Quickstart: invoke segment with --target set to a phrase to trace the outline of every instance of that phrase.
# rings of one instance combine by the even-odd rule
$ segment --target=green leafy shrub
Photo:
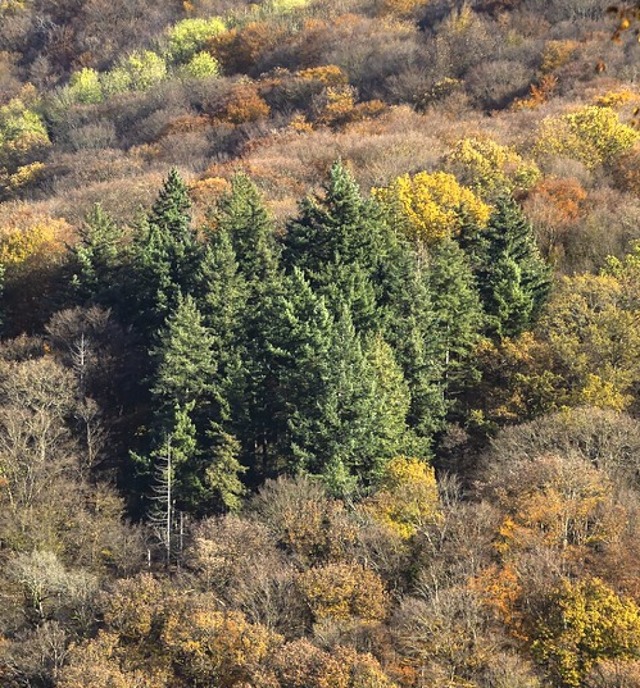
[[[168,54],[171,60],[178,62],[184,62],[205,48],[209,41],[226,30],[226,26],[223,20],[218,17],[212,17],[208,19],[202,18],[190,18],[182,20],[170,29]]]
[[[630,149],[640,138],[640,133],[628,126],[620,122],[618,115],[609,107],[588,106],[576,112],[554,117],[546,118],[542,123],[535,151],[540,156],[561,156],[577,160],[590,169],[612,164],[618,156]]]
[[[205,51],[201,51],[193,56],[180,70],[180,74],[183,78],[192,79],[202,79],[219,76],[220,74],[220,64],[212,55]]]
[[[104,95],[99,73],[95,69],[85,68],[75,73],[71,77],[67,90],[69,97],[74,103],[89,104],[96,104],[102,102]]]
[[[123,65],[130,78],[130,82],[133,89],[139,91],[147,90],[164,79],[167,74],[167,67],[164,59],[155,53],[149,50],[140,52],[136,51],[127,57]]]

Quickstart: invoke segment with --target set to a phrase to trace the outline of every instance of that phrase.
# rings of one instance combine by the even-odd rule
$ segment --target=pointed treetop
[[[122,256],[123,240],[124,232],[103,209],[100,204],[95,204],[87,215],[83,224],[78,233],[80,239],[72,249],[74,271],[71,279],[73,291],[78,298],[84,301],[104,302],[108,303],[115,290],[114,273]]]
[[[213,219],[217,232],[228,232],[237,258],[239,270],[249,282],[264,282],[275,271],[277,263],[273,221],[265,205],[261,192],[247,175],[239,173],[232,179],[230,192],[221,198]]]
[[[498,198],[486,232],[485,257],[477,278],[490,322],[490,330],[499,337],[516,336],[533,326],[548,297],[551,284],[551,272],[541,255],[536,243],[533,229],[517,202],[511,196],[505,195]]]
[[[165,403],[171,405],[177,401],[182,404],[201,399],[208,390],[215,367],[212,354],[213,348],[213,338],[202,322],[202,318],[194,300],[189,294],[185,298],[179,293],[176,310],[167,317],[164,329],[160,333],[158,346],[151,352],[158,362],[155,383],[151,390],[154,396]]]
[[[176,168],[172,168],[167,177],[149,215],[149,223],[157,226],[170,232],[174,237],[178,238],[188,230],[190,223],[190,217],[189,213],[191,205],[187,187],[180,174]]]
[[[346,266],[348,271],[358,263],[368,278],[373,278],[380,256],[381,228],[374,205],[362,197],[357,183],[346,167],[339,160],[332,167],[324,187],[324,193],[307,198],[301,203],[298,217],[289,223],[285,239],[284,258],[286,266],[289,271],[296,265],[303,270],[315,288],[325,289],[330,285],[337,286],[340,291],[343,287],[336,272],[336,266]]]
[[[353,222],[360,214],[365,203],[358,184],[351,172],[339,158],[331,167],[328,178],[323,186],[325,191],[324,205],[327,211],[332,215],[334,220],[349,223]]]

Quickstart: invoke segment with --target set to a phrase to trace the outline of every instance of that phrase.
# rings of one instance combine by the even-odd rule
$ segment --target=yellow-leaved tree
[[[479,365],[483,375],[482,392],[477,396],[489,419],[514,422],[566,407],[591,406],[619,411],[635,408],[636,398],[634,391],[640,383],[640,245],[623,259],[610,258],[606,267],[600,274],[582,274],[564,277],[559,280],[536,330],[502,342],[498,345],[485,342],[477,349]]]
[[[59,274],[64,258],[66,244],[71,238],[72,228],[64,219],[54,218],[36,211],[24,204],[7,203],[0,213],[0,265],[4,271],[4,308],[15,331],[20,331],[31,328],[35,322],[47,317],[46,294],[51,294],[54,282]]]
[[[491,211],[491,207],[479,198],[469,189],[461,185],[452,174],[444,172],[429,173],[425,171],[412,176],[408,174],[402,175],[396,179],[387,187],[373,189],[372,193],[389,211],[393,219],[399,223],[410,239],[418,243],[429,245],[458,233],[465,217],[481,227],[487,224]]]
[[[614,163],[618,156],[631,149],[640,138],[640,133],[631,127],[622,123],[615,111],[608,107],[589,106],[572,113],[545,118],[541,125],[534,151],[538,157],[561,156],[579,161],[592,170],[601,166],[608,166]]]
[[[637,657],[640,650],[640,610],[633,600],[620,597],[599,579],[593,578],[575,582],[563,581],[547,601],[547,609],[538,622],[532,648],[537,659],[546,665],[555,684],[568,687],[583,685],[584,678],[599,660],[610,659],[629,659]]]
[[[40,159],[46,149],[51,145],[47,130],[40,116],[28,107],[22,99],[14,98],[7,104],[0,108],[0,200],[5,196],[9,196],[12,191],[34,180],[42,170],[43,165]]]
[[[213,603],[213,599],[204,596],[200,598],[178,598],[166,618],[161,637],[163,648],[171,660],[176,674],[182,681],[172,685],[207,686],[217,686],[221,688],[234,688],[241,685],[251,685],[253,672],[274,650],[283,641],[279,635],[260,624],[251,624],[240,611],[219,611]]]
[[[376,573],[355,563],[331,563],[324,566],[312,568],[300,574],[297,579],[297,585],[315,621],[326,619],[349,619],[354,618],[371,621],[383,619],[386,615],[389,604],[388,596],[383,582]]]
[[[447,167],[461,183],[471,188],[484,198],[496,193],[520,193],[533,187],[541,178],[541,172],[534,162],[525,160],[512,148],[501,145],[489,138],[468,137],[458,141],[445,157]]]
[[[571,405],[589,405],[621,411],[633,404],[632,391],[640,379],[640,308],[633,297],[634,289],[628,282],[640,274],[630,264],[628,259],[626,264],[618,263],[618,275],[611,270],[599,275],[587,274],[563,278],[551,300],[548,313],[541,324],[541,330],[551,349],[555,368],[564,378]]]
[[[364,502],[364,511],[372,518],[403,538],[408,539],[422,528],[438,522],[441,518],[437,485],[433,468],[420,459],[400,456],[388,461],[382,476],[379,490]]]
[[[128,666],[127,655],[120,646],[117,634],[100,631],[96,637],[85,643],[72,644],[68,652],[67,662],[60,672],[56,685],[60,688],[151,688],[165,684],[167,677],[164,672],[148,673],[136,667]]]

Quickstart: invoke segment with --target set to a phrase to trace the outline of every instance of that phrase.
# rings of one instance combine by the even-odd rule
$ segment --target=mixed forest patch
[[[636,4],[608,8],[601,0],[185,0],[0,0],[0,685],[7,688],[633,688],[640,686],[640,107]]]

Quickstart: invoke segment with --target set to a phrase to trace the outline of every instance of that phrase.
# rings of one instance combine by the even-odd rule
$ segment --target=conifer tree
[[[231,191],[221,199],[212,219],[216,232],[227,233],[231,241],[240,273],[253,288],[266,284],[277,268],[278,261],[273,222],[265,206],[259,190],[246,175],[238,174],[233,178]]]
[[[172,438],[174,472],[175,476],[175,496],[182,509],[196,513],[205,513],[227,505],[229,495],[242,493],[237,476],[242,470],[233,451],[233,438],[222,431],[221,421],[224,414],[225,400],[216,383],[216,363],[213,356],[214,338],[203,324],[201,316],[192,297],[179,295],[176,311],[168,317],[152,355],[156,362],[156,371],[151,389],[153,418],[150,445],[158,448],[151,451],[151,460],[168,435]],[[222,465],[230,473],[223,482],[220,472]]]
[[[368,425],[368,419],[363,414],[373,391],[373,383],[352,324],[346,311],[342,322],[336,323],[326,361],[319,362],[321,367],[328,367],[328,376],[312,396],[301,396],[296,398],[288,416],[288,423],[290,435],[290,465],[297,471],[321,476],[333,493],[349,492],[356,486],[358,477],[353,470],[358,462],[365,463],[364,456],[369,454],[370,448],[366,446]],[[339,358],[335,358],[339,348]]]
[[[466,383],[471,382],[475,376],[472,358],[472,352],[483,331],[485,318],[475,280],[466,255],[455,241],[449,238],[445,238],[431,247],[429,253],[429,263],[426,275],[431,293],[435,320],[434,324],[438,334],[439,348],[446,396],[450,399],[456,395]]]
[[[223,430],[219,424],[212,423],[208,434],[208,446],[207,465],[205,471],[205,480],[206,488],[210,492],[209,503],[213,503],[217,510],[227,509],[233,511],[239,509],[241,505],[241,498],[246,491],[240,477],[247,469],[239,463],[241,448],[240,443],[235,436]]]
[[[390,344],[410,386],[412,400],[410,416],[412,424],[422,436],[430,436],[440,425],[443,414],[442,394],[437,385],[440,363],[437,356],[436,335],[427,286],[423,282],[415,254],[380,206],[374,201],[364,200],[354,179],[339,161],[332,168],[322,197],[311,197],[302,202],[298,218],[290,224],[285,238],[284,261],[289,272],[294,266],[301,269],[313,288],[325,297],[327,305],[337,319],[345,306],[359,335],[382,333],[386,341]]]
[[[166,409],[162,419],[163,435],[171,439],[171,452],[172,468],[174,476],[174,488],[173,492],[175,503],[180,510],[195,512],[199,510],[206,496],[204,488],[201,462],[202,458],[202,453],[198,443],[197,430],[192,418],[196,403],[192,401],[181,405],[178,402],[168,414]],[[165,448],[159,443],[160,453]],[[152,454],[155,463],[157,451]]]
[[[270,280],[270,287],[259,292],[245,311],[241,323],[239,351],[240,367],[234,371],[233,384],[229,398],[234,431],[242,444],[243,462],[249,468],[248,481],[252,484],[257,484],[268,477],[273,477],[279,472],[276,463],[278,439],[281,434],[283,419],[282,413],[277,407],[278,370],[274,359],[276,355],[274,348],[279,340],[278,329],[282,314],[279,309],[282,292],[280,277],[276,274]]]
[[[478,282],[487,315],[489,333],[501,337],[517,336],[535,323],[548,296],[550,288],[550,269],[542,258],[536,245],[532,228],[516,202],[510,197],[504,196],[498,199],[483,239],[477,242],[475,251],[480,257],[478,273]]]
[[[203,251],[201,260],[195,278],[195,297],[205,325],[212,338],[212,349],[217,368],[213,378],[218,388],[222,404],[221,411],[221,420],[227,420],[230,415],[230,408],[242,387],[240,377],[242,373],[244,322],[247,315],[248,286],[245,278],[240,272],[233,246],[227,230],[220,228],[211,234]]]
[[[339,161],[332,166],[324,188],[324,195],[305,198],[301,203],[299,217],[290,224],[285,239],[285,261],[290,269],[295,266],[303,270],[314,286],[323,285],[328,267],[340,264],[365,264],[372,260],[371,243],[371,227],[368,221],[371,207],[363,200],[357,184],[350,173]]]
[[[238,319],[245,304],[247,293],[246,280],[240,269],[228,229],[219,228],[208,237],[196,274],[194,295],[197,300],[199,310],[207,327],[214,335],[217,341],[217,350],[221,355],[225,346],[232,341],[234,332],[238,327]]]
[[[149,215],[142,223],[135,238],[131,257],[132,291],[136,311],[128,315],[134,321],[145,338],[150,342],[169,314],[174,310],[178,293],[187,293],[191,291],[198,253],[198,247],[195,234],[190,225],[191,221],[189,213],[190,205],[186,186],[176,170],[172,168]]]
[[[375,204],[362,198],[359,188],[351,174],[340,162],[336,162],[331,168],[322,196],[308,197],[301,203],[299,217],[289,224],[284,243],[284,259],[286,270],[291,271],[294,266],[302,270],[312,286],[327,297],[327,303],[336,316],[344,303],[352,310],[352,316],[358,330],[377,328],[376,313],[378,296],[375,281],[382,242],[380,231],[380,215]]]
[[[294,442],[294,454],[313,453],[316,470],[322,476],[331,490],[337,493],[350,491],[358,483],[371,484],[380,474],[385,463],[404,449],[408,438],[407,419],[409,408],[409,394],[402,372],[395,361],[391,350],[381,337],[373,336],[368,344],[364,346],[357,334],[348,310],[344,308],[340,318],[334,324],[330,357],[329,377],[320,404],[322,411],[315,426],[304,428],[298,420],[297,436]]]
[[[268,370],[273,374],[269,381],[273,391],[270,406],[271,439],[278,444],[280,452],[288,457],[288,468],[291,473],[308,472],[318,472],[314,453],[305,451],[307,443],[301,436],[311,436],[314,431],[310,429],[321,422],[324,411],[322,407],[331,368],[330,352],[332,343],[332,319],[323,298],[315,293],[300,270],[296,269],[283,281],[283,291],[272,301],[272,329],[267,335]]]
[[[149,214],[149,223],[159,228],[166,234],[178,241],[183,241],[190,233],[190,214],[191,202],[189,198],[187,188],[178,171],[172,167]]]
[[[334,322],[323,297],[315,293],[300,270],[294,269],[293,273],[283,279],[281,289],[262,304],[262,337],[249,351],[248,366],[251,372],[246,396],[247,410],[245,437],[255,448],[256,475],[267,475],[286,470],[291,473],[321,474],[332,445],[337,441],[335,412],[328,403],[330,381],[336,362],[333,357],[335,346]],[[279,456],[285,464],[273,463]]]
[[[209,242],[210,260],[205,259],[203,268],[210,276],[204,312],[219,345],[220,357],[219,373],[227,394],[231,427],[241,442],[243,460],[250,469],[248,482],[258,482],[275,469],[272,462],[277,432],[274,426],[272,414],[274,378],[268,344],[273,323],[273,304],[280,290],[279,252],[275,238],[273,222],[255,185],[244,174],[233,177],[231,192],[223,197],[213,215]]]
[[[177,310],[168,317],[165,325],[158,338],[158,343],[151,354],[157,361],[156,371],[151,391],[155,400],[161,406],[167,405],[172,406],[177,402],[184,404],[203,401],[210,393],[211,379],[216,367],[212,356],[213,338],[202,323],[202,318],[192,297],[178,294]]]
[[[371,336],[363,349],[368,365],[371,369],[374,381],[373,400],[371,411],[370,423],[376,434],[376,439],[374,444],[377,448],[371,452],[364,468],[364,478],[370,482],[376,482],[380,477],[388,460],[399,454],[408,453],[415,455],[427,456],[429,452],[429,442],[421,441],[409,429],[407,424],[411,402],[410,388],[391,348],[381,335]]]
[[[328,311],[323,297],[315,293],[300,270],[296,269],[286,281],[286,289],[277,306],[278,318],[274,330],[272,367],[276,372],[276,403],[273,408],[280,454],[285,457],[288,472],[321,475],[335,492],[349,490],[359,481],[370,482],[379,471],[380,464],[402,449],[407,435],[406,420],[410,403],[409,390],[391,349],[380,337],[375,337],[364,347],[345,305],[337,321]]]
[[[430,286],[426,277],[425,267],[419,264],[417,256],[402,239],[397,238],[390,247],[384,280],[385,290],[382,322],[384,339],[389,343],[409,385],[411,396],[409,422],[420,437],[429,438],[441,427],[445,412],[442,388],[443,377],[442,336],[437,323]]]
[[[123,242],[124,234],[122,228],[117,225],[102,208],[100,204],[96,204],[88,215],[83,225],[79,230],[79,241],[72,247],[71,268],[71,286],[74,297],[82,303],[98,303],[104,305],[118,305],[118,288],[121,277],[118,273],[123,261]]]

